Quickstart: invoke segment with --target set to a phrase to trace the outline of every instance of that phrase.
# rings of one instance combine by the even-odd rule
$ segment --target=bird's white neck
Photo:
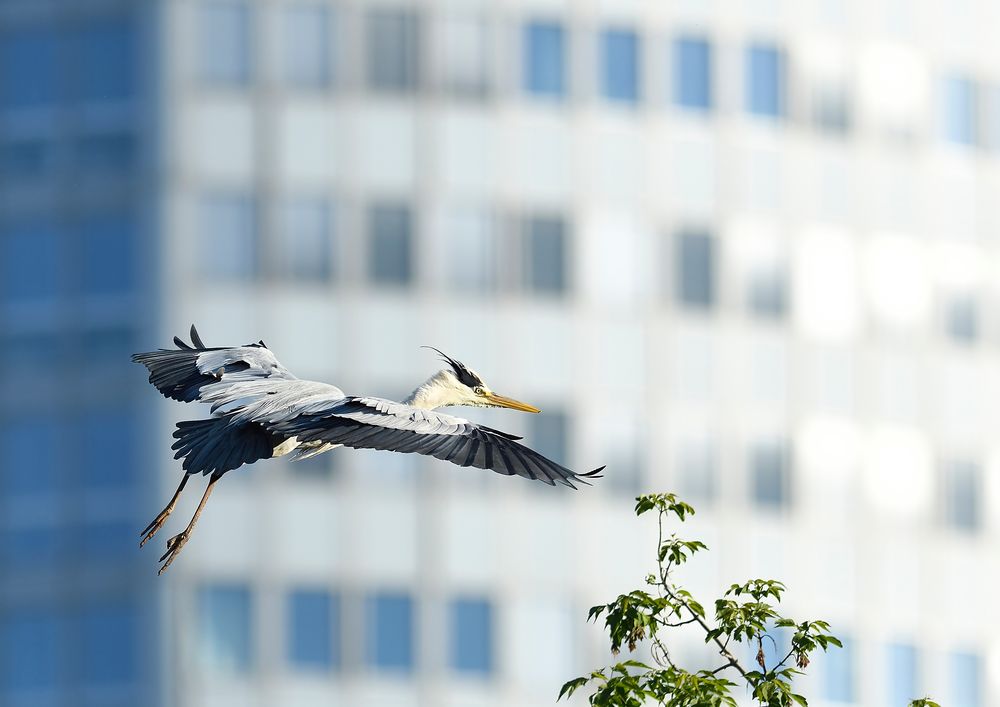
[[[468,404],[464,400],[467,396],[450,372],[443,370],[432,376],[415,390],[402,402],[413,407],[432,410],[443,406]]]

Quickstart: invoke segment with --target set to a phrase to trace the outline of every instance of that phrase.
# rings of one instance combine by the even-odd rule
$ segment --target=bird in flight
[[[178,422],[173,447],[185,473],[170,501],[142,532],[140,547],[155,536],[170,516],[190,476],[200,473],[210,477],[204,494],[186,529],[168,540],[159,574],[168,568],[186,544],[215,484],[227,472],[260,460],[292,454],[293,459],[308,458],[341,446],[428,455],[465,467],[470,466],[576,488],[574,482],[589,484],[588,479],[599,477],[604,466],[587,473],[574,472],[519,443],[520,437],[434,410],[447,406],[499,407],[535,413],[540,409],[493,392],[473,369],[433,348],[448,365],[427,379],[403,403],[370,396],[349,396],[336,386],[295,378],[262,342],[234,347],[206,347],[193,324],[190,331],[192,346],[174,336],[176,348],[133,354],[132,360],[147,367],[150,381],[165,397],[184,402],[202,402],[212,405],[209,419]]]

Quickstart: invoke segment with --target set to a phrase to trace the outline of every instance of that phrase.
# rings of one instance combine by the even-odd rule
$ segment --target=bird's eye
[[[479,395],[483,395],[484,394],[484,390],[482,386],[475,386],[473,389],[475,394]]]

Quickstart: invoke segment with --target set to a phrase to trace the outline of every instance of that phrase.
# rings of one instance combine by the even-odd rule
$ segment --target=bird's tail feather
[[[173,436],[177,440],[171,447],[176,451],[174,459],[183,459],[182,468],[190,474],[201,473],[223,473],[253,462],[271,457],[276,441],[273,436],[255,423],[233,424],[225,417],[214,417],[203,420],[179,422]]]

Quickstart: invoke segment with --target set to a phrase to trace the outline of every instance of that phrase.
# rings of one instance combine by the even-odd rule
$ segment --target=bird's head
[[[449,366],[441,371],[428,382],[434,390],[427,390],[428,396],[434,398],[435,407],[451,405],[483,407],[499,407],[534,413],[541,412],[537,407],[497,394],[491,390],[478,373],[433,347],[425,347],[437,352]]]

